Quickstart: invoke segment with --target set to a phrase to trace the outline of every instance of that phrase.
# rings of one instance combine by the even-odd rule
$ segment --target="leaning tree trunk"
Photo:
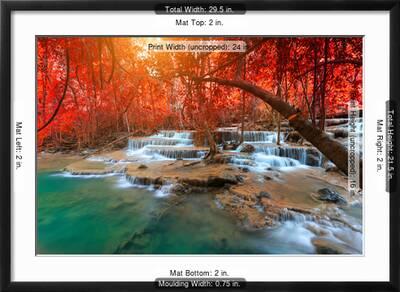
[[[270,105],[274,109],[287,119],[289,120],[289,124],[303,136],[307,140],[311,143],[322,153],[329,159],[342,171],[346,174],[348,173],[348,151],[342,144],[332,139],[323,131],[313,126],[308,120],[304,119],[296,109],[273,94],[257,86],[242,80],[228,80],[209,77],[211,78],[195,79],[200,82],[215,82],[222,85],[236,87],[246,91],[258,97]]]

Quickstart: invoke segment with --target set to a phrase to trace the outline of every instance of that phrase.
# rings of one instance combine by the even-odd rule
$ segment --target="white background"
[[[249,12],[245,15],[215,16],[196,16],[197,19],[221,19],[225,25],[221,27],[175,27],[175,18],[190,19],[195,16],[156,15],[151,12],[144,13],[122,12],[19,12],[12,13],[12,87],[13,125],[18,121],[23,121],[23,167],[17,171],[13,170],[12,195],[12,281],[151,281],[158,277],[168,276],[170,269],[226,270],[233,277],[243,277],[250,281],[389,281],[389,195],[384,191],[385,185],[384,173],[377,174],[375,159],[376,119],[384,119],[385,101],[389,96],[389,12]],[[364,35],[364,125],[365,129],[364,152],[364,255],[358,256],[178,256],[35,256],[35,35],[100,35]],[[16,162],[12,156],[12,166]]]

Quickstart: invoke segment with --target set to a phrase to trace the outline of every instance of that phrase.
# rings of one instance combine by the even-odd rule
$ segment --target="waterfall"
[[[185,139],[165,138],[166,139],[160,138],[137,138],[135,139],[129,139],[128,146],[129,150],[134,151],[132,150],[137,150],[149,145],[170,146],[191,146],[192,144],[192,140],[190,139]]]
[[[272,143],[276,143],[277,139],[277,133],[273,131],[244,131],[243,136],[245,142],[253,142]]]
[[[158,154],[164,157],[172,159],[197,159],[201,158],[205,155],[205,151],[199,150],[195,148],[187,147],[188,148],[180,147],[157,147],[149,146],[144,149],[144,153],[147,155]]]

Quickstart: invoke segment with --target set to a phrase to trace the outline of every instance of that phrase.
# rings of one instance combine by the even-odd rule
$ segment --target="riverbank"
[[[83,155],[81,155],[78,153],[67,153],[69,154],[59,152],[53,153],[43,152],[39,152],[37,155],[37,167],[39,171],[44,171],[59,170],[72,163],[83,159]]]

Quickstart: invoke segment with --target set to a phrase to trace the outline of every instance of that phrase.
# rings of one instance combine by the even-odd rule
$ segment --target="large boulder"
[[[225,174],[222,176],[209,176],[207,180],[207,186],[212,187],[222,187],[226,184],[236,184],[238,183],[238,179],[237,177],[232,175]]]
[[[272,198],[270,194],[268,192],[264,191],[261,191],[255,196],[259,199],[266,198],[270,199]]]
[[[214,157],[213,159],[209,160],[206,161],[207,164],[227,164],[232,162],[232,155],[230,155],[226,153],[217,153]]]
[[[339,127],[335,128],[327,129],[327,133],[328,132],[332,133],[335,139],[340,138],[347,138],[348,136],[348,129],[346,128]]]
[[[288,142],[297,143],[302,139],[302,136],[296,131],[292,131],[290,132],[289,132],[286,138],[287,143]]]
[[[323,188],[319,190],[318,191],[318,198],[319,200],[329,202],[338,204],[342,205],[346,205],[347,203],[346,199],[339,194],[338,192],[331,190],[327,188]]]
[[[176,184],[174,184],[170,190],[170,192],[176,194],[180,195],[190,193],[191,191],[191,190],[190,186],[178,183]]]
[[[306,160],[306,165],[313,166],[317,167],[320,166],[320,158],[317,156],[310,154],[308,154]]]
[[[321,156],[320,152],[316,149],[312,147],[311,147],[306,150],[306,165],[313,166],[320,166],[321,162]]]
[[[236,150],[236,149],[238,146],[238,144],[233,142],[234,143],[230,142],[227,142],[229,143],[224,143],[223,146],[223,150]]]
[[[244,144],[240,151],[240,152],[245,153],[251,153],[255,152],[255,147],[253,145],[249,144]]]
[[[184,178],[178,179],[178,183],[181,184],[185,185],[189,185],[192,187],[198,187],[202,188],[207,187],[223,187],[228,184],[229,185],[238,184],[242,178],[240,176],[236,176],[228,174],[223,174],[220,176],[209,176],[207,179],[203,178]]]
[[[336,165],[329,161],[327,161],[324,165],[325,171],[328,172],[338,172],[339,170]]]

